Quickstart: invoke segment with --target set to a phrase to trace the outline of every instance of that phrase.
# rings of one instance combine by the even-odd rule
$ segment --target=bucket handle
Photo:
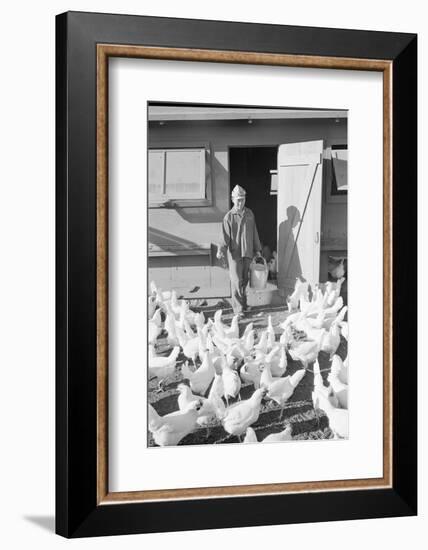
[[[267,268],[267,263],[264,257],[260,255],[261,256],[254,256],[251,262],[251,265],[256,264],[257,264],[256,259],[260,258],[261,260],[262,258],[265,268]]]

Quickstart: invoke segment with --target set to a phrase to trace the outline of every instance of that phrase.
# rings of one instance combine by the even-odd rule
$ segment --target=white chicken
[[[177,296],[176,290],[172,290],[171,292],[170,305],[171,309],[177,319],[180,316],[182,303],[185,302],[182,300],[178,301]]]
[[[284,346],[281,346],[281,349],[279,359],[276,353],[272,358],[271,361],[266,361],[269,365],[273,376],[280,377],[284,374],[287,368],[287,356],[286,351]]]
[[[204,327],[205,323],[205,317],[203,312],[201,310],[200,312],[195,314],[194,319],[194,323],[197,328],[201,328]]]
[[[305,296],[301,295],[299,298],[299,308],[301,312],[305,315],[307,315],[314,311],[315,311],[315,307],[313,303],[307,299],[306,300]]]
[[[157,412],[151,404],[149,402],[147,411],[148,415],[148,428],[151,432],[155,431],[162,426],[162,418]]]
[[[308,283],[303,282],[298,278],[296,278],[295,287],[293,293],[289,296],[287,300],[288,310],[291,312],[298,310],[300,298],[302,295],[308,301]]]
[[[264,443],[281,442],[286,441],[293,440],[292,433],[292,429],[291,425],[287,425],[285,429],[278,433],[273,433],[264,438],[262,442]]]
[[[348,409],[348,385],[343,383],[339,378],[338,373],[331,371],[328,376],[328,380],[330,384],[333,394],[336,398],[338,402],[340,407],[344,409]]]
[[[315,283],[313,286],[312,291],[311,301],[312,303],[316,303],[318,295],[320,289],[320,285],[319,283]]]
[[[223,358],[222,373],[224,392],[224,396],[226,400],[227,405],[229,405],[229,398],[236,398],[239,394],[241,387],[241,380],[239,375],[237,371],[231,368],[227,361],[225,357]]]
[[[222,367],[218,365],[219,361],[222,361],[222,356],[213,361],[213,365],[215,370],[214,379],[211,386],[210,390],[209,395],[215,394],[220,400],[224,395],[224,386],[222,374],[223,374]]]
[[[326,291],[328,295],[328,299],[327,302],[328,306],[332,306],[337,299],[340,295],[342,285],[346,278],[342,277],[335,282],[337,283],[329,282],[325,285],[328,286]]]
[[[149,429],[153,436],[155,443],[160,446],[172,446],[176,445],[187,435],[193,431],[197,424],[198,414],[202,406],[201,401],[193,401],[185,411],[180,410],[163,416],[158,415],[154,408],[149,404]]]
[[[202,404],[205,398],[198,396],[193,394],[190,387],[184,383],[180,383],[177,387],[179,394],[177,400],[178,406],[180,410],[186,410],[189,404],[194,401],[198,401]]]
[[[330,359],[335,355],[338,348],[340,344],[340,330],[338,325],[335,321],[331,326],[329,331],[324,334],[322,338],[321,343],[320,349],[325,352],[330,354]]]
[[[338,313],[335,322],[336,322],[340,325],[343,321],[348,310],[348,306],[343,306]]]
[[[293,336],[291,330],[291,323],[283,328],[283,332],[280,337],[280,342],[279,340],[280,345],[284,347],[289,345],[291,344],[293,340]]]
[[[339,406],[338,400],[336,398],[332,393],[332,389],[331,386],[325,386],[323,380],[318,360],[314,362],[313,372],[314,376],[314,390],[312,394],[313,401],[314,405],[314,408],[317,408],[316,401],[317,403],[317,395],[320,393],[326,397],[329,398],[332,403],[335,407]]]
[[[289,314],[285,320],[279,326],[285,331],[289,326],[305,316],[302,312],[299,311],[294,313]]]
[[[258,362],[260,364],[268,364],[270,367],[273,376],[282,376],[286,370],[287,364],[287,358],[286,354],[285,347],[278,345],[273,348],[269,353],[265,354],[257,352],[255,358],[255,362]],[[278,354],[279,351],[281,351],[280,356]]]
[[[185,384],[180,383],[177,387],[179,391],[178,402],[179,409],[183,411],[187,410],[192,402],[200,402],[202,405],[198,412],[197,424],[201,426],[206,426],[221,418],[224,411],[224,405],[222,401],[220,407],[218,400],[214,398],[215,394],[209,395],[208,398],[198,396],[193,394],[191,388]]]
[[[336,323],[340,326],[344,318],[348,308],[347,306],[343,306],[337,313],[333,311],[328,312],[328,310],[324,310],[325,316],[323,323],[323,327],[328,330],[330,329],[332,324]]]
[[[343,321],[341,322],[340,323],[341,334],[348,342],[349,332],[348,321]]]
[[[336,315],[340,309],[341,310],[343,307],[343,297],[339,296],[331,307],[327,307],[325,310],[326,314],[326,316]]]
[[[152,318],[148,322],[148,340],[149,344],[154,344],[162,330],[161,325],[161,310],[157,309]]]
[[[216,333],[216,334],[222,338],[226,338],[225,328],[228,328],[223,325],[221,318],[222,316],[222,311],[221,309],[216,311],[214,314],[214,322],[213,329]]]
[[[174,318],[175,322],[176,328],[180,328],[183,331],[185,331],[185,325],[186,321],[188,324],[188,321],[186,317],[186,312],[185,308],[181,308],[181,310],[180,314],[177,320],[177,317],[172,312],[171,316]]]
[[[295,389],[305,375],[306,371],[305,369],[299,369],[292,375],[285,377],[273,377],[268,364],[265,364],[263,370],[260,382],[260,386],[267,389],[267,397],[273,400],[281,407],[280,418],[281,420],[285,404],[289,398],[293,395]]]
[[[331,369],[331,373],[337,375],[340,381],[345,384],[348,384],[348,368],[337,354],[335,354],[332,359]]]
[[[342,437],[348,437],[348,410],[339,408],[339,403],[337,397],[332,392],[331,386],[327,387],[324,386],[321,375],[318,362],[316,362],[314,366],[314,389],[312,393],[312,399],[315,412],[319,409],[323,410],[328,418],[330,427],[335,435]]]
[[[242,341],[246,340],[245,339],[249,333],[249,332],[253,330],[253,322],[251,322],[246,325],[246,326],[243,334],[241,338]]]
[[[196,365],[196,358],[200,356],[201,340],[200,335],[192,337],[185,333],[178,327],[176,329],[176,334],[183,352],[187,359],[191,359],[193,364]],[[197,330],[200,331],[200,329]]]
[[[316,287],[315,288],[313,297],[312,301],[318,311],[319,310],[323,309],[328,306],[326,306],[328,297],[327,292],[325,295],[323,292],[319,284],[314,286]]]
[[[180,348],[178,346],[174,347],[169,356],[158,356],[154,354],[153,346],[149,346],[149,353],[148,370],[150,378],[154,377],[158,378],[158,385],[160,390],[165,379],[171,376],[175,372],[177,358],[180,352]]]
[[[150,319],[152,318],[154,313],[155,313],[156,307],[156,296],[154,295],[149,295],[148,298],[148,309],[147,311],[148,315],[148,319]]]
[[[195,338],[197,336],[197,332],[194,332],[188,320],[185,318],[183,322],[183,326],[185,333],[189,339]]]
[[[169,300],[171,296],[171,292],[167,291],[163,292],[161,288],[156,285],[155,281],[152,280],[150,283],[150,291],[152,295],[159,294],[159,295],[162,299]]]
[[[343,361],[343,365],[348,371],[349,369],[349,355],[348,353],[346,357]]]
[[[257,390],[260,386],[261,371],[260,366],[260,361],[248,361],[241,366],[240,373],[241,380],[245,383],[252,383]]]
[[[172,314],[171,313],[167,313],[164,325],[164,328],[167,333],[167,340],[169,344],[174,346],[179,345],[179,340],[177,334],[177,330],[175,320]]]
[[[275,344],[275,337],[276,339],[274,328],[273,328],[271,315],[269,315],[268,318],[267,337],[267,347],[268,351],[272,350],[274,348]]]
[[[245,358],[245,349],[240,339],[230,339],[226,337],[221,338],[218,333],[215,335],[213,335],[212,339],[216,347],[220,350],[223,355],[230,355],[236,358]]]
[[[245,336],[245,332],[242,340],[242,348],[241,348],[243,352],[245,357],[249,356],[253,351],[254,347],[255,337],[255,333],[254,329],[251,328]]]
[[[247,428],[253,424],[258,420],[261,406],[261,402],[267,390],[263,388],[256,389],[250,398],[233,404],[226,409],[222,422],[225,431],[232,435],[240,436],[246,432]]]
[[[255,350],[265,355],[268,351],[268,333],[267,331],[263,331],[260,337],[259,341],[254,347]]]
[[[304,321],[305,325],[312,328],[313,329],[321,329],[325,328],[324,326],[326,314],[326,310],[322,309],[317,312],[316,318],[311,316],[307,317],[299,321]]]
[[[231,326],[229,327],[224,326],[223,328],[225,335],[227,338],[236,339],[239,337],[239,322],[238,324],[239,317],[238,315],[234,315],[231,322]]]
[[[305,281],[301,281],[300,284],[300,296],[303,296],[304,300],[309,301],[309,282]]]
[[[289,349],[289,353],[293,360],[299,361],[303,364],[304,368],[307,368],[309,364],[314,362],[317,359],[320,347],[319,341],[313,340],[305,341],[295,344]]]
[[[331,307],[335,302],[337,298],[335,290],[335,284],[330,281],[326,283],[325,293],[327,297],[326,302],[327,307]]]
[[[348,438],[349,430],[349,415],[348,410],[336,407],[330,396],[326,396],[322,393],[317,393],[315,399],[315,406],[324,411],[329,421],[329,425],[334,434],[340,438]]]
[[[244,439],[242,442],[243,444],[252,443],[256,443],[258,442],[256,434],[253,428],[249,427],[248,427],[246,431],[246,434]]]
[[[320,342],[320,346],[323,338],[327,331],[323,328],[314,328],[310,323],[309,318],[302,318],[294,324],[294,328],[305,333],[307,339],[314,341]]]
[[[215,374],[215,370],[212,361],[211,354],[206,351],[201,366],[196,371],[192,372],[189,368],[187,362],[183,365],[182,370],[183,377],[189,379],[191,390],[200,395],[205,395],[205,394],[213,379]]]
[[[166,311],[166,306],[170,304],[169,303],[171,298],[171,291],[164,291],[159,287],[157,287],[154,281],[151,281],[150,286],[151,290],[151,294],[155,296],[156,300],[156,304],[160,307],[165,311]]]
[[[179,309],[175,311],[179,311],[179,315],[175,314],[174,315],[177,320],[177,323],[184,331],[186,322],[190,325],[199,326],[201,329],[205,323],[205,318],[202,312],[196,313],[191,310],[187,301],[183,299],[179,302],[176,303],[179,304]]]
[[[261,351],[262,350],[255,350],[255,357],[254,355],[255,360],[261,363],[267,362],[271,363],[274,359],[274,358],[277,354],[280,348],[279,344],[278,347],[277,345],[273,349],[269,351],[269,353]]]
[[[199,352],[201,357],[205,351],[209,351],[212,357],[213,363],[217,360],[221,360],[222,356],[224,355],[219,348],[215,346],[212,338],[209,333],[206,337],[205,334],[206,324],[201,331],[203,335],[202,340],[202,345],[205,341],[206,348],[205,346],[205,350],[201,344]]]
[[[161,327],[162,325],[162,314],[160,309],[157,309],[153,314],[150,320],[156,324],[156,326]]]

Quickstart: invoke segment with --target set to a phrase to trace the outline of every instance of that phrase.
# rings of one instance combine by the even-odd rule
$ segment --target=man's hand
[[[223,252],[221,248],[218,248],[217,250],[216,257],[218,260],[222,260],[224,257],[224,256]]]
[[[262,257],[261,251],[260,250],[256,252],[256,257]]]

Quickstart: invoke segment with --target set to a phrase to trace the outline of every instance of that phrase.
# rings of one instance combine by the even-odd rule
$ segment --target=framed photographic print
[[[407,288],[416,288],[416,35],[407,34],[70,12],[57,16],[57,379],[56,387],[57,533],[75,537],[416,515],[416,300],[409,300]]]

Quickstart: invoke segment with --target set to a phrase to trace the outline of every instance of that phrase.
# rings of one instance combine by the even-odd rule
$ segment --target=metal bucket
[[[262,290],[266,288],[267,281],[269,272],[267,264],[263,257],[258,257],[253,259],[250,265],[250,285],[252,289],[258,290]],[[257,260],[260,260],[264,263],[258,263]]]

